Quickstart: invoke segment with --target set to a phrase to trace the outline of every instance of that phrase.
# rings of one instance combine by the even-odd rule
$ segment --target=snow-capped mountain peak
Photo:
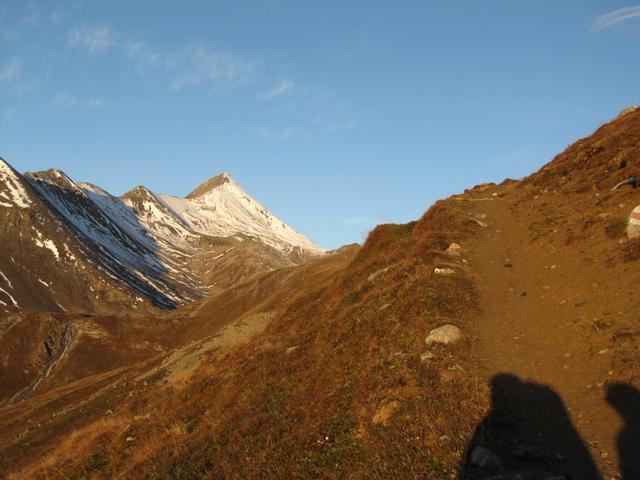
[[[212,178],[198,187],[185,198],[162,194],[157,197],[193,230],[202,234],[226,237],[241,234],[253,237],[285,254],[297,249],[314,254],[319,254],[326,251],[287,225],[247,193],[226,171],[225,172]]]
[[[211,191],[220,187],[226,184],[234,184],[235,182],[231,177],[230,173],[226,172],[222,172],[222,173],[211,178],[205,182],[200,185],[189,194],[185,197],[188,199],[195,199],[204,196]]]

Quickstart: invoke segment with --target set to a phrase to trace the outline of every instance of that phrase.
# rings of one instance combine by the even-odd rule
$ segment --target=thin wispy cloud
[[[148,67],[159,66],[165,60],[163,55],[150,49],[144,42],[138,41],[127,41],[124,45],[124,50],[126,58],[136,63],[138,66],[148,68]]]
[[[181,54],[172,56],[173,60],[167,63],[177,75],[172,84],[172,89],[179,90],[192,86],[212,85],[219,94],[231,89],[247,85],[254,81],[257,65],[255,61],[249,60],[230,52],[213,50],[205,46],[189,46]]]
[[[295,117],[295,121],[301,125],[296,135],[283,136],[278,135],[274,136],[279,139],[285,139],[293,137],[309,137],[313,135],[330,135],[345,132],[357,126],[356,119],[346,106],[336,99],[334,95],[321,88],[305,86],[288,79],[281,81],[269,90],[262,92],[255,97],[260,100],[269,102],[271,116],[285,122],[289,122],[291,117]]]
[[[205,45],[188,45],[165,51],[157,50],[142,41],[132,38],[105,25],[90,27],[83,25],[74,28],[68,32],[65,47],[96,55],[112,51],[118,52],[124,60],[132,62],[141,74],[162,74],[167,81],[170,90],[179,91],[190,87],[203,86],[213,87],[216,93],[225,93],[233,89],[253,83],[257,74],[258,62],[241,56],[229,51],[216,50]]]
[[[108,105],[104,98],[96,96],[85,98],[81,96],[74,95],[68,92],[60,92],[51,101],[51,105],[57,108],[62,109],[81,108],[95,110],[106,108]],[[109,108],[113,110],[117,110],[122,108],[115,105],[109,105]]]
[[[282,140],[287,140],[287,139],[296,137],[305,136],[305,135],[304,131],[300,128],[296,127],[288,127],[290,128],[285,128],[280,134],[281,141]]]
[[[142,81],[157,85],[164,85],[169,91],[177,93],[196,88],[218,95],[237,93],[244,94],[251,99],[269,103],[268,120],[246,128],[254,134],[267,141],[283,141],[315,135],[325,135],[348,131],[356,126],[355,120],[348,110],[329,93],[320,88],[312,88],[285,76],[271,74],[269,66],[259,59],[200,43],[188,43],[167,49],[158,48],[151,43],[105,25],[90,26],[79,24],[67,31],[65,46],[69,49],[94,55],[109,53],[124,62],[132,65]],[[102,100],[75,98],[75,103],[69,98],[62,97],[53,102],[55,106],[68,108],[74,107],[103,108]]]
[[[49,19],[52,24],[57,25],[61,25],[65,19],[66,18],[66,14],[64,10],[60,8],[58,8],[54,10],[49,14]]]
[[[19,58],[15,57],[8,61],[4,66],[0,67],[0,81],[7,82],[11,82],[16,81],[20,78],[22,66],[22,62]]]
[[[285,141],[297,138],[308,138],[319,135],[331,135],[346,132],[358,126],[356,122],[351,116],[344,113],[337,112],[333,107],[327,106],[326,111],[314,112],[313,106],[304,105],[297,107],[305,111],[297,113],[297,121],[300,126],[290,127],[277,127],[261,125],[250,125],[246,129],[266,141]],[[283,118],[286,123],[289,114]],[[281,117],[276,121],[283,121]]]
[[[75,107],[78,103],[78,99],[75,97],[65,92],[66,93],[60,93],[53,98],[52,104],[56,107],[65,109]]]
[[[83,51],[93,54],[101,54],[106,52],[117,43],[117,34],[111,30],[109,26],[101,26],[93,27],[81,26],[73,29],[67,35],[66,47]]]
[[[349,131],[357,126],[356,118],[340,103],[333,99],[330,95],[322,94],[315,94],[310,98],[310,102],[303,118],[312,125],[316,131],[325,134],[334,134]]]
[[[300,137],[309,137],[308,133],[299,127],[294,127],[276,128],[252,125],[252,126],[247,127],[247,130],[263,139],[267,141],[280,142]]]
[[[329,116],[325,114],[318,115],[315,122],[322,131],[326,134],[345,132],[355,128],[357,125],[356,121],[349,115],[343,113],[339,113],[332,116]]]
[[[41,13],[39,8],[35,4],[31,3],[28,8],[27,14],[24,19],[24,21],[29,27],[34,28],[38,27],[40,20]]]
[[[290,80],[284,80],[270,90],[267,91],[258,95],[258,98],[262,100],[269,100],[280,97],[292,95],[295,91],[295,83]]]
[[[617,24],[636,18],[640,17],[640,6],[633,6],[616,10],[597,18],[592,25],[592,31],[600,31],[604,29],[609,28]]]

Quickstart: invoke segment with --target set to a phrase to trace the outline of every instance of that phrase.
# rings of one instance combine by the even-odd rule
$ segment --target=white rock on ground
[[[444,276],[450,276],[454,274],[456,272],[452,269],[447,267],[438,267],[434,268],[434,273],[435,275]]]
[[[454,242],[449,245],[445,252],[446,253],[451,256],[460,256],[461,252],[459,251],[463,248],[460,245]]]
[[[446,344],[451,344],[455,343],[461,339],[462,335],[460,329],[454,325],[448,324],[432,330],[429,334],[425,340],[425,344],[430,345],[435,343]]]
[[[392,267],[387,267],[378,270],[368,276],[368,281],[371,282],[382,275],[383,275]]]
[[[628,238],[631,239],[640,238],[640,205],[635,207],[629,216],[626,229]]]

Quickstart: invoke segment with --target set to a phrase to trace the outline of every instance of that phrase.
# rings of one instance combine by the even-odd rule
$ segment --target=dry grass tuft
[[[623,261],[628,262],[635,261],[640,259],[640,239],[629,240],[624,246],[623,249]]]
[[[622,217],[610,220],[605,226],[605,233],[608,238],[614,239],[618,239],[622,238],[626,235],[627,219]]]

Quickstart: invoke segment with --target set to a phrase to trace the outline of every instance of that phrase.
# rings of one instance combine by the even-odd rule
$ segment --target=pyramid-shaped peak
[[[201,197],[205,195],[211,191],[220,187],[226,184],[231,184],[235,183],[231,176],[229,172],[223,172],[211,178],[199,186],[189,194],[188,194],[186,198],[191,199]]]
[[[124,194],[121,198],[128,200],[142,200],[146,199],[155,198],[155,194],[146,187],[142,185],[138,185]]]
[[[126,193],[146,193],[150,191],[143,185],[138,185],[132,189],[128,192]]]

